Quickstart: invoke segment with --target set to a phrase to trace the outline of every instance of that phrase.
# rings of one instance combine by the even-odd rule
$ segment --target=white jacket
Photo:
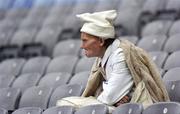
[[[119,47],[120,42],[117,38],[107,49],[101,61],[101,67],[103,67],[105,72],[105,76],[104,77],[106,81],[103,82],[103,92],[99,95],[97,99],[103,103],[110,105],[112,105],[116,103],[122,98],[129,93],[133,85],[133,80],[129,70],[126,64],[125,59],[122,48]]]

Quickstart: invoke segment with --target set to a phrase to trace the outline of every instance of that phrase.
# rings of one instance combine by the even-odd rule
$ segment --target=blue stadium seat
[[[52,6],[53,5],[55,0],[35,0],[33,4],[33,7],[46,6]]]
[[[17,8],[21,9],[22,8],[30,8],[31,6],[30,2],[28,1],[34,1],[32,0],[15,0],[15,1],[12,8],[16,9]]]
[[[13,5],[15,0],[1,0],[0,3],[0,9],[8,9],[12,8]]]

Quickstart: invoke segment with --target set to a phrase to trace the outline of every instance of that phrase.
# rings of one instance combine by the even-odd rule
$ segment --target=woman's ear
[[[105,42],[106,41],[102,38],[100,38],[100,46],[104,46]]]

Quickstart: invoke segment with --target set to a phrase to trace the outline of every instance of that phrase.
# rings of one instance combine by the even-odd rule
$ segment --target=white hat
[[[116,10],[107,10],[109,11],[97,12],[91,14],[89,13],[79,14],[81,15],[75,15],[78,17],[82,20],[84,21],[84,25],[82,27],[80,31],[83,32],[96,36],[107,39],[110,38],[115,38],[115,32],[113,24],[114,19],[116,18],[117,14]]]

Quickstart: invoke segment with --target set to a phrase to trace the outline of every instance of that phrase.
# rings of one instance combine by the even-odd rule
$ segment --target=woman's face
[[[82,32],[81,35],[81,39],[82,43],[81,44],[81,48],[84,49],[84,52],[87,57],[102,57],[103,53],[104,55],[103,51],[103,47],[104,41],[101,39],[95,36]]]

